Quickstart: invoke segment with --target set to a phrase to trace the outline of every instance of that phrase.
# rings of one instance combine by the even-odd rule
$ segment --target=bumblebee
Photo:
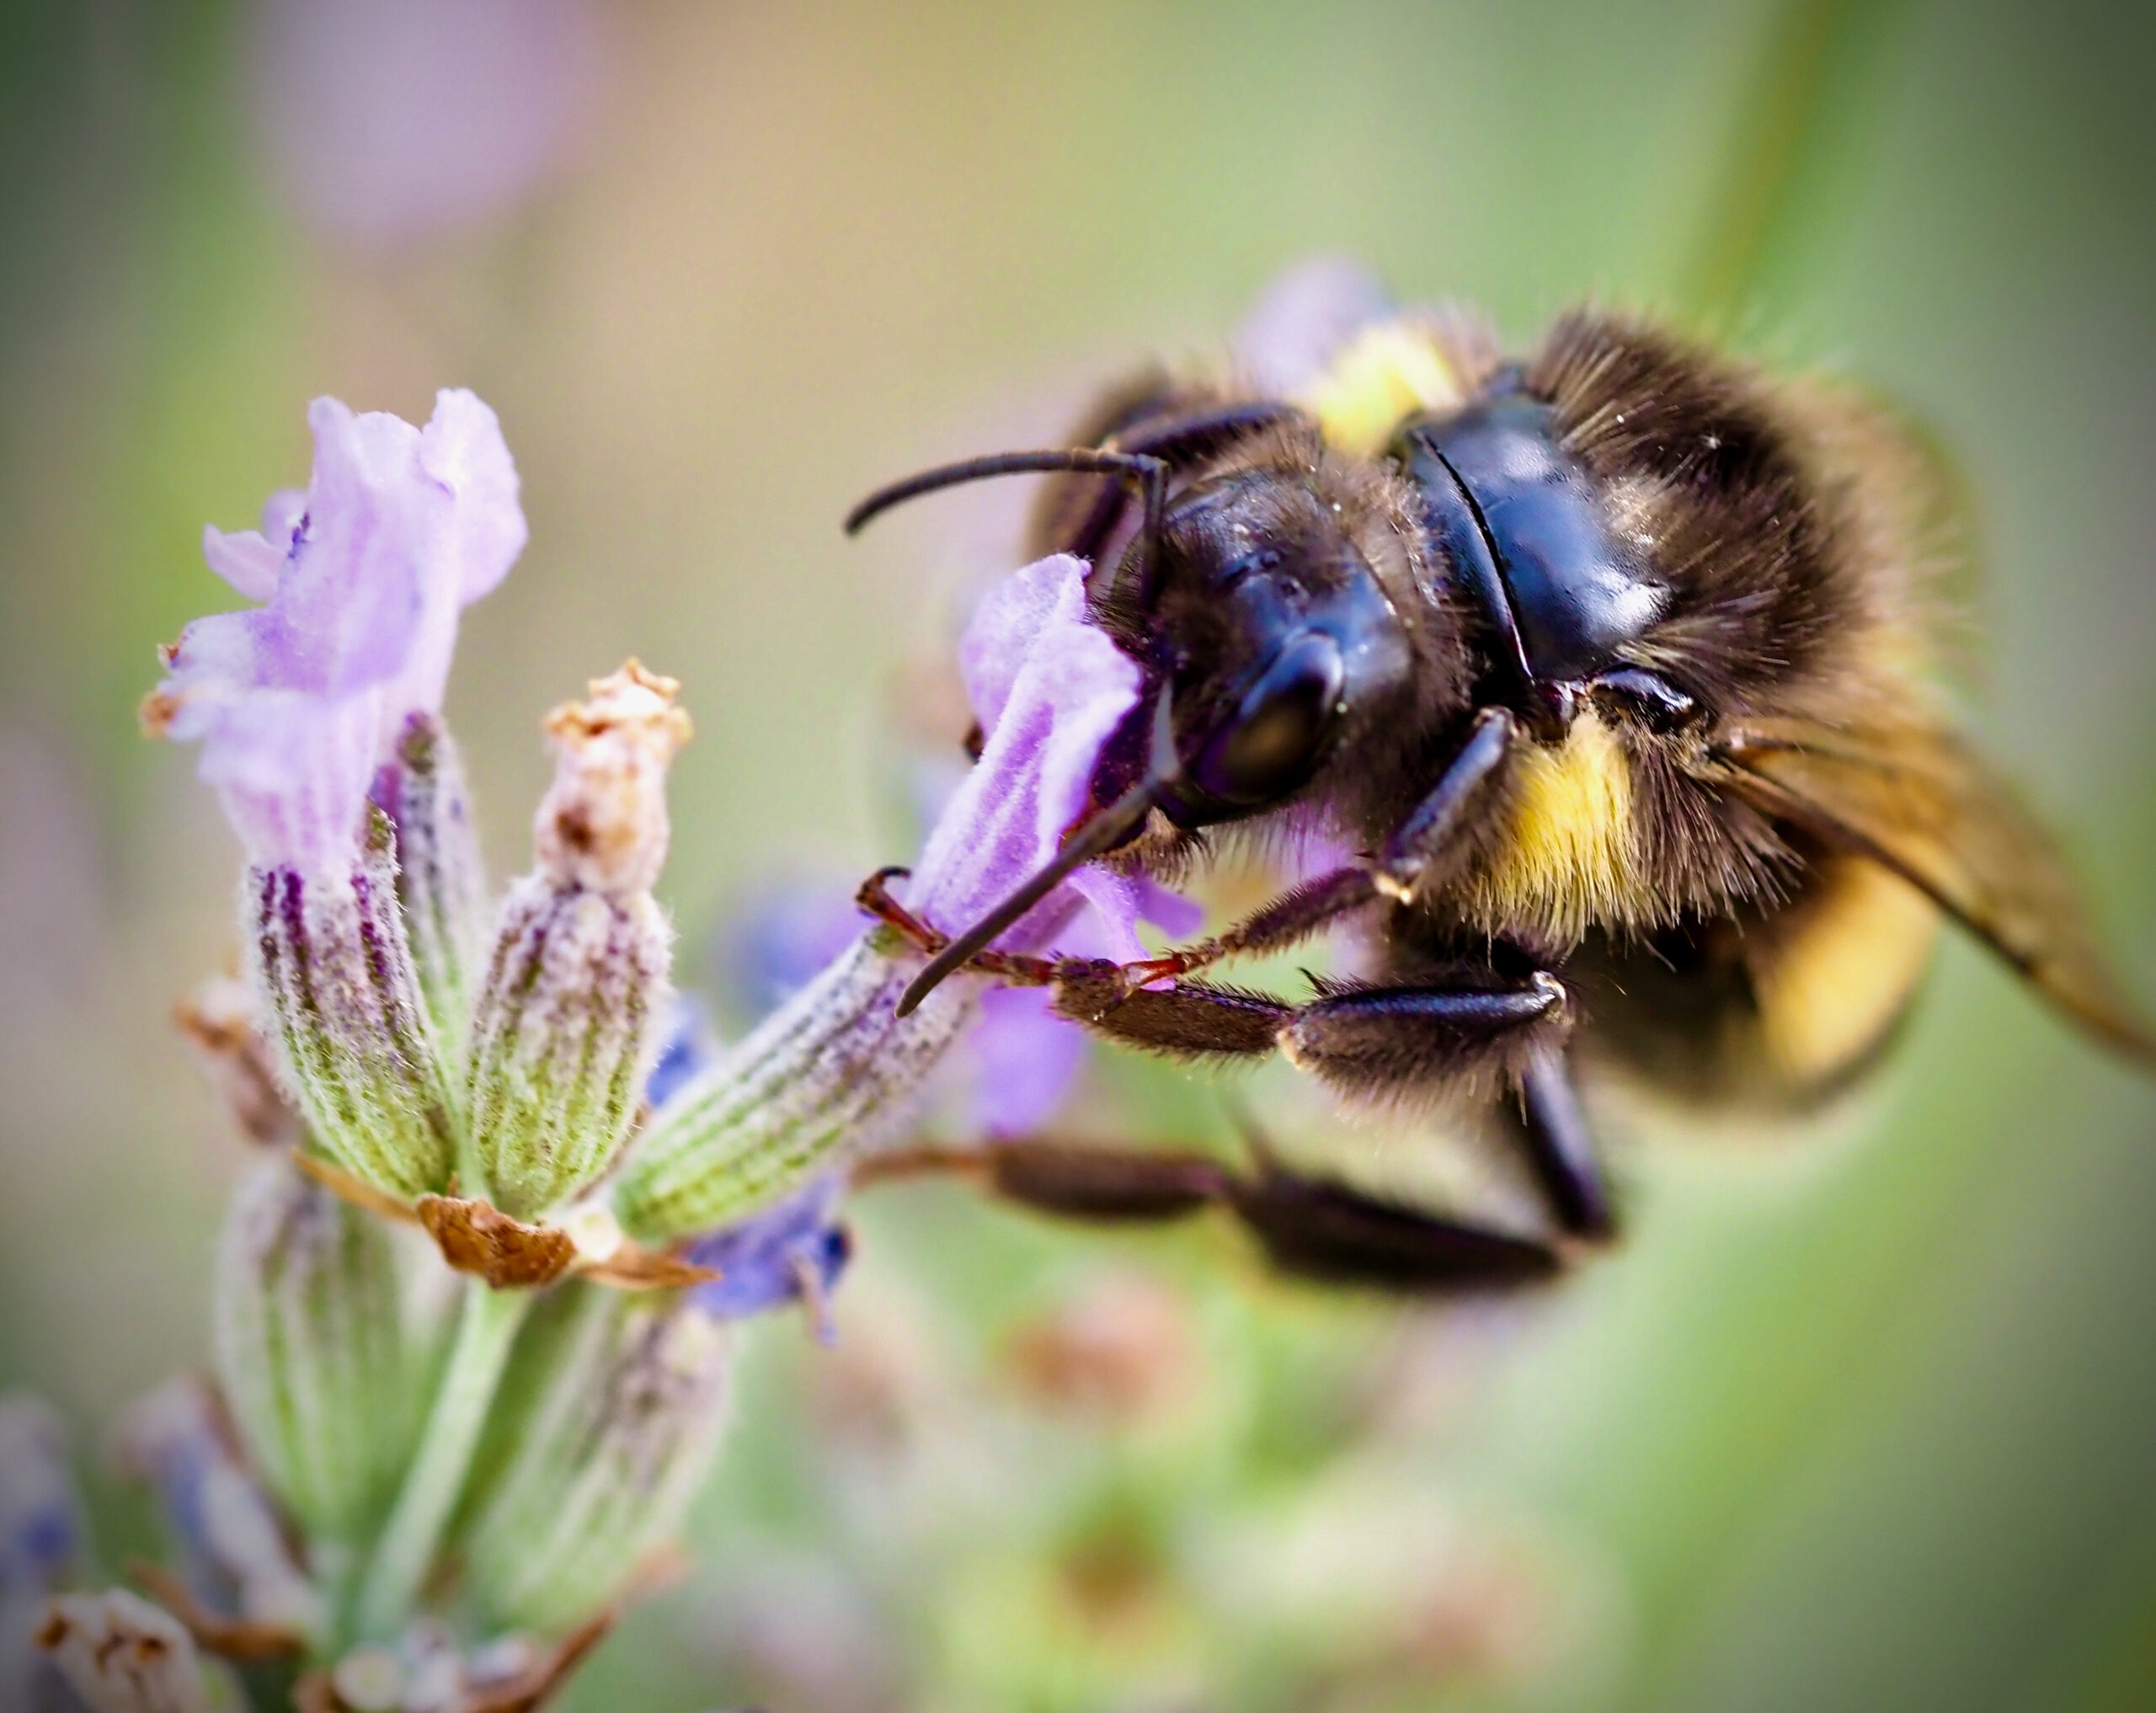
[[[1613,1064],[1700,1102],[1800,1109],[1844,1088],[1881,1055],[1913,1002],[1942,915],[1961,924],[2084,1031],[2149,1066],[2156,1034],[2115,977],[2050,837],[1948,718],[1930,682],[1940,627],[1929,594],[1943,542],[1935,467],[1887,412],[1829,385],[1780,381],[1639,321],[1588,310],[1564,317],[1524,361],[1460,316],[1403,317],[1366,328],[1301,397],[1267,398],[1230,380],[1148,378],[1113,394],[1065,449],[1005,454],[927,472],[864,500],[849,529],[904,499],[994,474],[1050,472],[1030,546],[1091,561],[1093,616],[1142,670],[1147,691],[1101,762],[1089,808],[1049,866],[977,924],[918,923],[874,886],[867,899],[931,954],[900,1010],[969,960],[1052,988],[1058,1011],[1116,1040],[1187,1060],[1243,1060],[1277,1052],[1351,1100],[1393,1102],[1483,1091],[1548,1202],[1550,1235],[1530,1238],[1433,1215],[1267,1166],[1246,1177],[1200,1159],[1015,1145],[987,1164],[998,1188],[1038,1208],[1095,1217],[1160,1217],[1225,1204],[1292,1271],[1416,1289],[1456,1289],[1537,1278],[1615,1227],[1615,1208],[1575,1089],[1580,1066]],[[1137,965],[1001,957],[990,942],[1078,863],[1102,857],[1171,878],[1235,832],[1315,829],[1357,856],[1215,937]],[[1299,1002],[1205,981],[1198,973],[1234,955],[1282,950],[1353,915],[1371,927],[1375,967]]]

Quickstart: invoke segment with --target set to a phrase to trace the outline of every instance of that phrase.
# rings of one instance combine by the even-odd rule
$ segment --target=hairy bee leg
[[[1282,1028],[1295,1014],[1294,1006],[1267,995],[1180,979],[1159,986],[1132,988],[1115,963],[1070,960],[1054,966],[1052,1004],[1056,1013],[1124,1043],[1177,1057],[1196,1059],[1263,1057],[1276,1049]]]
[[[1120,966],[1126,985],[1135,987],[1190,973],[1231,957],[1281,951],[1315,934],[1339,918],[1374,903],[1380,895],[1375,875],[1364,868],[1338,869],[1290,889],[1219,936],[1166,953],[1160,958]]]
[[[1234,956],[1282,950],[1383,895],[1406,900],[1430,878],[1432,868],[1459,849],[1460,830],[1485,803],[1518,734],[1518,720],[1502,707],[1486,709],[1477,717],[1467,741],[1433,789],[1389,841],[1374,869],[1343,868],[1292,889],[1219,936],[1123,969],[1127,984],[1134,986],[1193,972]]]
[[[1347,1093],[1379,1097],[1428,1089],[1481,1070],[1517,1067],[1553,1049],[1568,1023],[1566,990],[1553,975],[1538,970],[1524,985],[1441,988],[1389,987],[1359,988],[1329,995],[1299,1008],[1279,1031],[1279,1045],[1292,1062]]]
[[[1523,1068],[1519,1077],[1518,1139],[1553,1214],[1566,1231],[1582,1238],[1601,1240],[1614,1235],[1617,1221],[1609,1185],[1563,1050],[1539,1053]]]
[[[1268,1166],[1242,1177],[1211,1156],[1052,1141],[1019,1140],[976,1150],[923,1149],[862,1163],[857,1184],[931,1171],[958,1172],[977,1178],[999,1197],[1047,1215],[1092,1223],[1165,1223],[1216,1206],[1230,1213],[1249,1230],[1275,1270],[1312,1281],[1416,1294],[1460,1294],[1513,1288],[1550,1278],[1562,1270],[1563,1257],[1556,1248],[1528,1237],[1432,1214],[1364,1193],[1334,1181]]]

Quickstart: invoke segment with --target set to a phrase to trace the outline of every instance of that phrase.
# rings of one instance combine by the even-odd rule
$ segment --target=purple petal
[[[907,892],[908,904],[930,922],[954,932],[977,918],[1052,857],[1065,830],[1083,809],[1101,750],[1139,697],[1139,670],[1086,616],[1083,562],[1059,554],[1019,570],[990,591],[961,643],[961,664],[985,735],[982,755],[957,790],[930,837]],[[1061,889],[997,943],[1009,949],[1035,945],[1070,915],[1075,895]]]
[[[1083,1028],[1052,1013],[1046,989],[994,988],[982,996],[982,1016],[968,1041],[975,1076],[971,1107],[974,1121],[990,1135],[1008,1138],[1037,1129],[1054,1114],[1083,1065],[1089,1044]]]
[[[237,531],[227,536],[211,526],[204,526],[203,549],[205,563],[244,598],[265,602],[273,596],[286,557],[285,551],[256,531]]]
[[[718,951],[723,1000],[745,1021],[759,1021],[803,987],[859,937],[865,925],[850,885],[798,875],[791,880],[771,882],[755,888],[730,914]]]
[[[515,470],[493,412],[468,392],[443,391],[424,432],[386,414],[355,414],[334,398],[318,399],[308,412],[317,447],[310,488],[272,495],[262,533],[205,531],[205,558],[243,593],[266,593],[266,606],[200,619],[184,632],[159,693],[168,735],[203,743],[201,776],[216,788],[253,862],[333,867],[350,858],[368,786],[412,714],[439,712],[462,607],[499,583],[526,540]]]
[[[808,1290],[820,1316],[824,1298],[833,1289],[851,1258],[851,1241],[835,1214],[843,1182],[836,1173],[815,1180],[786,1199],[740,1223],[692,1240],[684,1254],[692,1264],[717,1268],[720,1278],[693,1288],[696,1301],[708,1313],[723,1319],[741,1318],[800,1300]],[[819,1317],[819,1337],[830,1342],[830,1327]]]
[[[646,1077],[643,1100],[655,1111],[678,1089],[707,1066],[716,1055],[718,1045],[705,1003],[694,995],[677,990],[670,996],[659,1049]]]

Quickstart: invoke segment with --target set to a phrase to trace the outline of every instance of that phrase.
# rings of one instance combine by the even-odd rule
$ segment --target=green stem
[[[457,1332],[414,1460],[360,1587],[355,1627],[363,1637],[386,1641],[405,1625],[440,1545],[441,1534],[465,1486],[474,1452],[515,1337],[535,1294],[528,1290],[494,1290],[473,1279],[468,1282]]]
[[[1726,334],[1741,318],[1790,282],[1785,276],[1801,261],[1809,230],[1827,217],[1847,186],[1877,113],[1884,69],[1904,40],[1915,0],[1784,0],[1753,72],[1743,89],[1734,132],[1721,152],[1722,168],[1679,275],[1678,299],[1692,318]]]

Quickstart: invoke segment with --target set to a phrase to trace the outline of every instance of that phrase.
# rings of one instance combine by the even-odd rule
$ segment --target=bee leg
[[[1521,982],[1511,982],[1492,972],[1470,985],[1337,988],[1296,1010],[1279,1029],[1279,1044],[1290,1061],[1346,1094],[1367,1097],[1411,1094],[1487,1071],[1516,1074],[1560,1041],[1569,1022],[1566,991],[1556,976],[1537,969]]]
[[[1406,1294],[1454,1294],[1511,1288],[1548,1279],[1561,1270],[1564,1260],[1557,1250],[1536,1240],[1476,1224],[1440,1217],[1364,1193],[1337,1182],[1269,1166],[1233,1188],[1230,1205],[1279,1272],[1323,1283],[1380,1289]]]
[[[1461,848],[1460,833],[1484,806],[1502,774],[1520,729],[1518,718],[1501,706],[1485,708],[1477,715],[1466,741],[1432,789],[1390,837],[1380,855],[1374,883],[1386,895],[1405,901],[1428,883],[1436,865]]]
[[[1431,791],[1388,841],[1374,868],[1342,868],[1293,889],[1219,936],[1123,968],[1125,981],[1133,987],[1191,973],[1234,956],[1280,951],[1319,931],[1335,920],[1384,897],[1406,900],[1431,881],[1433,868],[1461,850],[1460,831],[1485,805],[1519,732],[1518,719],[1505,707],[1493,707],[1479,713],[1465,743]]]
[[[1216,1207],[1230,1212],[1250,1231],[1276,1271],[1315,1281],[1415,1294],[1454,1294],[1511,1288],[1551,1278],[1563,1267],[1559,1251],[1530,1238],[1431,1214],[1364,1193],[1334,1180],[1294,1172],[1269,1162],[1245,1176],[1209,1155],[1022,1139],[974,1150],[922,1149],[872,1158],[856,1169],[857,1185],[928,1171],[956,1171],[979,1178],[990,1192],[1036,1212],[1090,1223],[1164,1223]]]
[[[1534,1055],[1518,1074],[1519,1105],[1513,1115],[1518,1139],[1553,1214],[1566,1231],[1582,1238],[1602,1240],[1614,1235],[1616,1221],[1610,1191],[1563,1051],[1548,1050]]]
[[[1179,1058],[1199,1059],[1262,1057],[1273,1052],[1296,1008],[1287,1001],[1257,993],[1182,979],[1150,987],[1130,987],[1121,966],[1109,961],[1065,960],[1054,966],[1052,1007],[1058,1014],[1127,1044]]]

